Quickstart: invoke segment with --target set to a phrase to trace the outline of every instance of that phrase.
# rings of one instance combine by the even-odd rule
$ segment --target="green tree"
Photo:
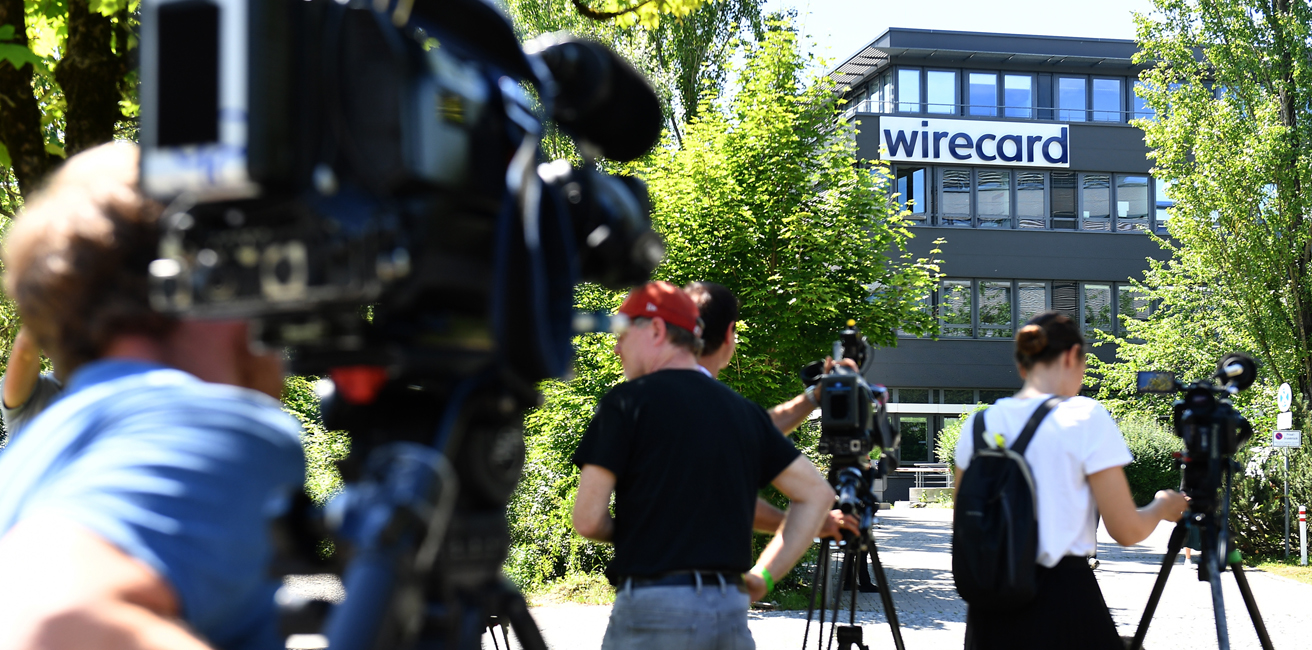
[[[655,276],[680,285],[696,280],[719,281],[742,298],[738,354],[720,378],[749,398],[768,407],[798,393],[802,387],[796,371],[804,363],[823,356],[844,320],[854,318],[875,345],[893,345],[897,331],[930,332],[933,323],[919,301],[938,276],[932,261],[911,259],[904,251],[911,234],[896,205],[889,202],[886,170],[857,165],[852,125],[838,121],[839,97],[824,79],[805,79],[809,58],[799,52],[796,35],[786,23],[774,23],[759,44],[747,46],[741,86],[725,104],[708,99],[684,133],[682,148],[669,143],[648,160],[632,167],[648,181],[653,205],[653,224],[666,240],[667,256]],[[575,380],[543,383],[544,405],[527,416],[529,464],[510,507],[514,544],[508,570],[521,584],[537,583],[574,571],[594,571],[609,557],[609,549],[578,538],[568,526],[578,473],[568,461],[590,418],[598,398],[622,378],[611,336],[591,335],[579,338]],[[589,288],[579,294],[582,307],[614,309],[622,295]],[[813,439],[803,432],[800,440],[805,448]]]
[[[1170,240],[1160,243],[1171,255],[1166,262],[1152,262],[1139,287],[1156,307],[1147,321],[1125,319],[1125,337],[1101,337],[1119,345],[1115,364],[1091,363],[1109,407],[1121,414],[1135,411],[1166,417],[1171,400],[1133,395],[1136,370],[1174,370],[1187,380],[1207,377],[1222,354],[1238,350],[1253,354],[1261,366],[1257,385],[1234,398],[1258,431],[1242,457],[1249,469],[1236,488],[1232,525],[1246,550],[1270,549],[1272,490],[1262,485],[1274,465],[1260,447],[1270,443],[1274,386],[1286,381],[1296,389],[1296,421],[1306,424],[1312,365],[1309,337],[1312,333],[1312,201],[1307,192],[1312,181],[1311,134],[1312,69],[1308,64],[1312,49],[1312,10],[1306,3],[1202,0],[1156,0],[1156,14],[1139,18],[1140,61],[1154,64],[1141,75],[1141,93],[1156,115],[1138,121],[1155,160],[1154,174],[1170,184]],[[1307,464],[1307,455],[1299,451],[1296,462]]]

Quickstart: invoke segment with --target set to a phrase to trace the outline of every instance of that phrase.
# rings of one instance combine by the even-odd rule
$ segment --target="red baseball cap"
[[[691,298],[679,287],[664,281],[653,281],[633,289],[617,311],[632,318],[644,317],[648,318],[659,317],[671,324],[687,330],[700,337],[702,329],[699,323],[699,310]]]

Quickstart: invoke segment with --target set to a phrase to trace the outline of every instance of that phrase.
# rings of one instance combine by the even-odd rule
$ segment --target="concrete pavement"
[[[966,605],[957,597],[951,575],[951,509],[900,509],[881,512],[882,525],[875,534],[892,590],[906,648],[960,648],[964,639]],[[1163,523],[1145,543],[1126,549],[1115,544],[1103,529],[1099,531],[1099,557],[1102,563],[1096,573],[1105,598],[1122,635],[1132,637],[1158,571],[1172,525]],[[1216,648],[1216,635],[1208,583],[1197,581],[1195,571],[1177,560],[1144,644],[1148,650]],[[1262,572],[1248,570],[1247,575],[1276,649],[1312,647],[1302,627],[1312,623],[1312,586]],[[556,650],[599,648],[610,610],[605,606],[564,605],[534,608],[533,613],[550,647]],[[759,650],[800,649],[806,612],[753,612],[748,620]],[[1236,650],[1260,647],[1232,574],[1221,577],[1231,645]],[[862,595],[858,599],[856,619],[872,649],[894,647],[877,595]],[[815,647],[816,629],[813,624],[808,647]],[[484,648],[494,648],[489,635],[484,638]],[[849,618],[845,605],[840,620]]]

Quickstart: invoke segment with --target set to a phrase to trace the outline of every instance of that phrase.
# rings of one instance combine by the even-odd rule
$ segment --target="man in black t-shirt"
[[[606,573],[618,592],[602,648],[708,648],[752,646],[745,616],[751,601],[759,599],[791,569],[811,543],[833,503],[834,492],[810,462],[774,427],[764,410],[696,369],[700,330],[697,308],[680,288],[659,281],[634,289],[619,310],[630,318],[630,326],[618,336],[616,347],[628,381],[612,389],[603,398],[573,459],[582,471],[573,516],[574,527],[582,536],[615,544],[615,555]],[[772,484],[793,501],[782,527],[754,565],[751,556],[751,534],[757,491]],[[612,492],[616,498],[614,519],[609,508]]]

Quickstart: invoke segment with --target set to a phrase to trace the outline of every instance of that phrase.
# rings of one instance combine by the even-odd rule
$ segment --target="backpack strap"
[[[1010,449],[1023,456],[1028,445],[1046,415],[1059,404],[1068,398],[1064,396],[1053,396],[1042,403],[1031,416],[1026,425]]]
[[[982,449],[986,449],[986,444],[984,439],[985,427],[984,414],[988,409],[987,408],[975,414],[973,429],[973,449],[976,454]]]

